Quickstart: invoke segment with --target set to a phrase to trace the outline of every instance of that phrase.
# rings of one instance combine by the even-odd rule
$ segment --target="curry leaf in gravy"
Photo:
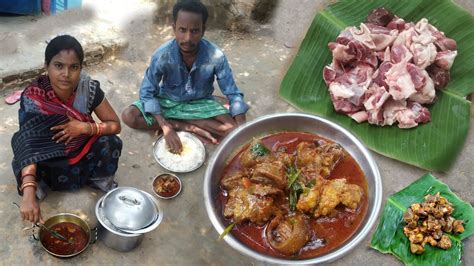
[[[300,171],[298,170],[294,167],[289,167],[287,170],[288,188],[292,188],[291,187],[295,181],[299,178]]]
[[[314,187],[315,183],[316,183],[316,179],[313,179],[309,181],[305,186],[305,187],[310,188]]]
[[[294,182],[290,188],[289,200],[290,210],[293,211],[295,210],[299,195],[303,192],[303,187],[298,183],[300,182]]]
[[[235,225],[235,223],[231,223],[230,225],[226,227],[224,231],[220,234],[218,240],[222,240],[233,228]]]
[[[261,143],[257,142],[251,148],[251,152],[253,156],[258,157],[256,156],[261,157],[266,155],[270,152],[268,148],[266,147]]]
[[[388,197],[385,207],[378,226],[371,240],[371,247],[378,250],[383,253],[391,253],[402,261],[407,265],[460,265],[463,247],[462,241],[474,233],[474,209],[470,204],[463,201],[452,192],[447,185],[438,180],[430,174],[426,174],[416,181],[404,189]],[[452,215],[455,219],[464,220],[465,231],[461,234],[448,234],[452,243],[451,249],[443,250],[426,244],[424,253],[419,255],[410,253],[409,241],[402,231],[405,224],[403,217],[406,210],[412,203],[423,202],[426,194],[435,194],[438,192],[453,204],[454,210]]]
[[[289,167],[287,170],[288,187],[290,191],[289,194],[289,206],[291,211],[295,210],[299,195],[303,192],[303,188],[299,182],[297,182],[297,181],[299,177],[300,171],[298,170],[294,167]]]

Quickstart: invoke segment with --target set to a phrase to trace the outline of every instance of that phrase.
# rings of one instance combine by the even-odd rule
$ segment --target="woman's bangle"
[[[102,126],[101,128],[102,123],[99,123],[98,126],[99,130],[98,134],[99,136],[102,135],[102,130],[103,132]]]
[[[89,121],[89,125],[91,129],[91,134],[90,135],[92,136],[96,134],[95,127],[94,123],[90,122]]]
[[[97,134],[99,136],[101,132],[99,124],[96,122],[95,123],[97,130],[96,136]]]
[[[36,175],[29,173],[22,175],[21,178],[22,183],[24,179],[24,178],[28,176],[32,176],[36,181]]]
[[[93,131],[91,123],[87,122],[86,122],[88,125],[90,130],[89,131],[89,136],[92,136],[93,135]]]
[[[27,187],[31,187],[29,186],[35,187],[36,190],[38,186],[38,183],[34,181],[29,181],[27,182],[22,183],[21,188],[20,186],[20,191],[23,192],[23,190]]]

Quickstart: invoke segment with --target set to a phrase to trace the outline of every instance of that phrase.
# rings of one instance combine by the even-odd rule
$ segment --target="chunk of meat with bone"
[[[319,203],[317,208],[314,213],[314,217],[325,216],[329,214],[341,203],[349,208],[354,209],[358,206],[361,200],[363,194],[362,189],[358,186],[354,184],[347,184],[345,179],[334,179],[332,180],[328,180],[327,184],[324,185]]]
[[[230,175],[228,175],[223,178],[222,177],[221,184],[222,188],[229,190],[237,187],[242,186],[242,178],[247,176],[245,174],[239,171]]]
[[[364,95],[370,84],[372,80],[372,76],[374,72],[372,67],[366,64],[359,64],[341,76],[335,79],[335,81],[331,83],[329,87],[329,91],[331,95],[334,99],[342,99],[348,101],[356,107],[361,107],[363,103]],[[346,112],[347,110],[342,109],[338,109],[338,106],[334,105],[336,111]]]
[[[358,185],[352,184],[346,184],[346,186],[342,193],[340,195],[341,203],[351,209],[356,209],[361,201],[362,199],[363,194],[362,190]]]
[[[324,67],[323,73],[323,77],[325,81],[327,86],[337,78],[341,76],[346,72],[341,62],[336,59],[333,58],[333,62],[329,65]]]
[[[284,189],[287,185],[287,180],[285,171],[285,167],[284,163],[280,161],[274,160],[275,161],[261,163],[255,166],[251,180],[256,183],[266,184],[268,185],[272,185],[280,189]]]
[[[448,83],[450,79],[450,71],[439,67],[436,65],[432,65],[427,68],[427,71],[432,79],[434,83],[435,89],[443,89]]]
[[[397,44],[399,45],[394,45],[391,47],[389,60],[384,59],[386,62],[390,60],[392,63],[409,62],[410,62],[413,57],[413,56],[410,50],[404,45]]]
[[[427,27],[430,31],[435,40],[434,42],[438,49],[441,51],[451,50],[452,51],[457,50],[457,44],[455,40],[447,37],[445,36],[444,32],[439,31],[437,28],[430,24],[428,24]]]
[[[383,114],[384,121],[385,125],[391,125],[396,122],[398,122],[398,127],[403,128],[411,128],[416,126],[420,123],[425,123],[430,121],[430,114],[428,109],[415,102],[396,101],[390,100],[387,101],[384,107],[385,107]]]
[[[373,79],[374,83],[381,87],[383,87],[387,89],[389,88],[388,84],[386,82],[386,78],[385,74],[390,70],[393,65],[391,62],[383,62],[377,70],[373,75]]]
[[[281,210],[274,205],[274,197],[281,195],[282,191],[269,186],[255,185],[252,188],[248,189],[241,187],[237,187],[229,191],[229,197],[224,209],[224,216],[227,218],[232,218],[235,223],[246,221],[261,225],[266,223],[274,216],[281,213]]]
[[[298,200],[296,207],[299,210],[304,213],[312,213],[319,203],[321,196],[322,188],[324,183],[324,179],[320,177],[315,178],[315,183],[313,187],[308,190],[308,191],[301,194]]]
[[[363,193],[362,189],[358,185],[352,184],[347,184],[346,178],[328,180],[324,180],[321,178],[317,180],[316,185],[309,190],[301,194],[296,206],[298,210],[304,213],[312,213],[316,217],[330,215],[339,204],[346,206],[351,209],[356,209],[359,205],[362,199]]]
[[[345,155],[345,151],[339,144],[333,143],[327,143],[320,145],[316,143],[312,142],[302,142],[298,144],[296,151],[297,150],[296,162],[297,166],[301,171],[302,175],[306,177],[308,181],[317,177],[320,176],[325,178],[328,177],[333,169],[337,164]]]
[[[415,26],[415,30],[417,33],[412,39],[412,43],[410,49],[414,57],[413,58],[414,64],[423,69],[432,64],[435,60],[437,54],[437,50],[434,42],[436,39],[432,34],[430,30],[428,20],[423,17]]]
[[[434,100],[436,95],[435,90],[435,86],[433,81],[426,70],[421,70],[421,74],[417,74],[419,78],[421,75],[422,82],[421,81],[422,85],[418,87],[416,92],[409,97],[409,100],[414,101],[419,104],[423,104],[432,103]]]
[[[457,51],[453,51],[447,50],[446,51],[442,51],[437,53],[435,60],[435,64],[442,69],[448,71],[450,70],[453,64],[454,60],[457,55]]]
[[[373,83],[366,93],[366,98],[364,105],[365,109],[367,110],[368,118],[369,123],[374,124],[380,125],[384,125],[383,108],[386,101],[390,99],[390,95],[384,87],[377,85],[377,83]]]
[[[409,71],[408,72],[408,67],[409,63],[402,61],[402,62],[395,64],[385,73],[385,77],[386,77],[385,81],[389,87],[389,92],[394,100],[403,100],[409,98],[412,94],[416,93],[415,85],[413,81],[412,77]]]
[[[380,26],[372,24],[368,24],[366,25],[370,32],[370,37],[372,38],[375,48],[374,46],[375,51],[380,51],[385,50],[388,46],[392,45],[395,40],[398,36],[398,30],[391,30],[385,27]]]
[[[284,254],[288,255],[292,255],[298,252],[311,238],[311,236],[308,219],[304,215],[300,214],[297,214],[293,216],[285,216],[287,217],[279,216],[275,217],[269,224],[266,229],[266,237],[270,245],[275,249]]]
[[[371,49],[376,47],[374,43],[371,39],[370,31],[365,24],[361,24],[361,31],[355,27],[348,27],[336,38],[336,42],[332,42],[328,43],[328,48],[332,51],[333,59],[341,64],[351,64],[356,62],[368,64],[375,68],[377,64],[376,52]]]
[[[372,124],[383,126],[398,123],[398,128],[411,128],[430,121],[430,114],[428,109],[417,104],[432,104],[436,97],[436,89],[444,88],[450,79],[449,72],[457,54],[455,41],[447,37],[424,18],[415,23],[406,22],[402,19],[391,14],[383,8],[372,10],[367,20],[358,27],[351,26],[344,29],[338,36],[335,42],[330,42],[328,46],[333,55],[332,63],[323,69],[323,77],[328,89],[335,111],[346,114],[359,123],[366,121]],[[374,83],[379,86],[385,88],[389,94],[387,98],[379,97],[381,108],[374,108],[373,104],[366,104],[368,100],[373,102],[375,98],[369,91]],[[384,100],[398,103],[395,113],[392,104],[384,104]],[[406,102],[416,102],[410,108]]]
[[[400,31],[401,31],[405,30],[405,26],[407,23],[403,19],[396,16],[394,16],[394,18],[388,23],[386,27],[390,29],[396,29]]]
[[[376,25],[385,27],[386,26],[394,19],[394,15],[389,11],[382,7],[375,9],[370,12],[367,17],[366,20],[367,23],[371,23]]]
[[[269,158],[270,154],[270,150],[266,147],[264,145],[259,139],[255,139],[255,140],[251,142],[249,146],[245,149],[241,156],[241,163],[243,167],[247,168],[252,167],[267,160]]]

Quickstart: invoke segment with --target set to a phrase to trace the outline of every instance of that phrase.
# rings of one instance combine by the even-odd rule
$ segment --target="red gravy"
[[[41,241],[44,247],[51,252],[58,255],[71,255],[79,252],[84,249],[88,242],[88,237],[86,233],[80,226],[70,222],[62,222],[52,226],[50,229],[57,232],[66,238],[70,240],[71,243],[61,240],[55,237],[47,231],[43,231]]]
[[[160,176],[154,181],[153,185],[154,191],[158,194],[163,197],[172,197],[176,195],[179,192],[180,186],[179,182],[177,178],[171,175],[164,174]]]
[[[230,233],[250,248],[260,253],[275,257],[295,259],[303,259],[316,257],[329,252],[339,247],[351,237],[361,225],[362,221],[366,214],[368,206],[368,186],[364,174],[355,160],[348,153],[343,160],[339,162],[331,173],[329,179],[342,178],[346,178],[348,183],[359,185],[364,190],[364,195],[359,206],[356,210],[346,209],[343,205],[336,208],[338,211],[336,216],[331,218],[324,216],[317,219],[311,218],[310,224],[315,237],[308,242],[300,251],[299,254],[290,256],[282,254],[274,249],[267,243],[265,235],[265,229],[266,225],[260,226],[248,223],[235,225],[233,229]],[[284,132],[267,136],[262,139],[265,146],[271,148],[279,143],[286,143],[287,153],[293,153],[300,142],[322,140],[332,144],[333,142],[313,134],[298,132]],[[229,163],[225,168],[223,177],[239,169],[240,169],[240,156],[247,146],[245,146],[239,152]],[[218,200],[222,211],[221,214],[223,218],[223,207],[227,200],[224,190],[221,190]],[[232,224],[232,220],[224,218],[226,225]]]

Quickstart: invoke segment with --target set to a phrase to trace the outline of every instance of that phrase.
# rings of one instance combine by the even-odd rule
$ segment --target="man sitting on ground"
[[[171,152],[178,153],[182,151],[182,144],[175,130],[182,130],[192,132],[202,139],[217,144],[219,139],[225,136],[234,129],[245,122],[245,117],[248,107],[243,98],[243,94],[237,87],[233,78],[231,69],[223,52],[214,44],[203,38],[208,14],[207,8],[199,1],[186,0],[177,2],[173,9],[173,22],[172,27],[176,38],[162,45],[154,52],[149,66],[145,73],[140,89],[140,99],[124,110],[122,114],[122,121],[133,129],[146,129],[161,130]],[[226,108],[214,98],[212,94],[214,90],[213,83],[216,78],[222,92],[227,98],[229,102],[229,109]]]

